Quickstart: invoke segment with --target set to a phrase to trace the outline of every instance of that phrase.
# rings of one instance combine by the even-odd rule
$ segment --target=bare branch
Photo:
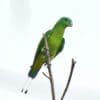
[[[45,51],[47,59],[47,67],[49,75],[49,76],[51,87],[52,100],[55,100],[55,95],[54,82],[52,73],[51,69],[51,65],[50,56],[49,48],[46,36],[45,35],[44,33],[43,35],[45,46]]]
[[[50,79],[49,75],[48,77],[43,71],[42,73],[46,78]]]
[[[68,89],[72,76],[73,72],[76,62],[72,57],[71,69],[70,72],[67,83],[66,82],[66,86],[60,100],[63,100],[66,93],[67,93]]]

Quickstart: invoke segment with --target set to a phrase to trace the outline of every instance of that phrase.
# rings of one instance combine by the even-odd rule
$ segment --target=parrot
[[[47,40],[49,49],[50,57],[50,61],[51,61],[63,50],[65,42],[64,35],[65,29],[68,27],[72,27],[73,24],[71,19],[68,17],[61,17],[55,24],[52,29],[51,29],[44,33]],[[38,45],[35,55],[33,63],[31,66],[31,67],[28,73],[28,77],[31,77],[29,78],[34,79],[37,75],[42,66],[42,65],[47,63],[47,58],[45,54],[45,45],[44,38],[42,37]]]
[[[54,59],[63,49],[64,48],[65,40],[63,36],[64,36],[64,32],[67,27],[72,27],[72,20],[70,18],[66,17],[63,17],[59,19],[52,29],[48,30],[45,34],[48,44],[49,48],[50,56],[50,60]],[[39,43],[36,53],[33,63],[31,66],[31,68],[28,74],[28,76],[32,78],[32,79],[36,77],[43,64],[45,64],[47,61],[47,59],[44,52],[45,48],[44,38],[42,38]]]

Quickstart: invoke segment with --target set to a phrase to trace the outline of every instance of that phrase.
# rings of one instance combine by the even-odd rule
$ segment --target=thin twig
[[[72,76],[73,72],[76,62],[72,57],[71,69],[70,72],[66,86],[60,100],[63,100],[66,93],[67,93],[68,89]]]
[[[43,35],[45,46],[45,51],[47,59],[47,67],[49,75],[49,76],[51,87],[52,100],[55,100],[55,95],[54,82],[52,73],[51,69],[51,65],[50,56],[49,48],[46,36],[45,35],[44,33]]]
[[[50,79],[50,77],[43,72],[42,73],[46,78]]]

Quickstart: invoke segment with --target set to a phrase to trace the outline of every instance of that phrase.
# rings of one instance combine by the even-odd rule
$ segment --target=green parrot
[[[46,38],[48,43],[51,61],[62,51],[65,43],[65,40],[63,36],[64,36],[64,32],[67,27],[72,27],[72,20],[70,18],[66,17],[63,17],[59,19],[52,29],[51,29],[45,33]],[[31,68],[28,74],[29,77],[33,79],[34,78],[36,77],[39,71],[43,64],[44,64],[48,61],[47,60],[46,56],[44,52],[45,52],[45,47],[44,38],[42,38],[39,43],[36,53],[33,63],[31,66]]]

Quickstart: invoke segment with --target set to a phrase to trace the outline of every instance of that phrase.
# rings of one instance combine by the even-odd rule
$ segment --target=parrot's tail
[[[31,68],[28,74],[29,77],[33,79],[34,78],[36,77],[39,71],[40,70],[33,72],[32,72]]]
[[[31,69],[28,74],[29,78],[28,79],[25,83],[24,88],[22,88],[21,92],[24,92],[26,95],[32,82],[32,79],[35,78],[38,72],[33,73],[32,74]]]
[[[33,64],[31,65],[31,69],[29,70],[28,77],[32,78],[33,79],[36,77],[40,69],[44,62],[43,61],[39,62],[38,60]]]
[[[32,82],[32,78],[28,78],[28,79],[25,83],[24,88],[22,88],[21,92],[25,93],[26,95]]]
[[[31,68],[28,74],[28,79],[25,84],[24,87],[25,88],[22,88],[21,92],[25,93],[26,95],[32,82],[32,79],[34,79],[38,73],[40,69],[38,71],[34,71],[34,73]]]
[[[22,88],[21,92],[25,93],[26,95],[32,82],[32,78],[33,80],[37,75],[42,65],[42,63],[37,63],[34,65],[35,64],[32,65],[30,70],[29,71],[28,75],[28,79],[25,84],[24,87],[25,88]],[[39,66],[39,67],[38,68],[38,66]]]

